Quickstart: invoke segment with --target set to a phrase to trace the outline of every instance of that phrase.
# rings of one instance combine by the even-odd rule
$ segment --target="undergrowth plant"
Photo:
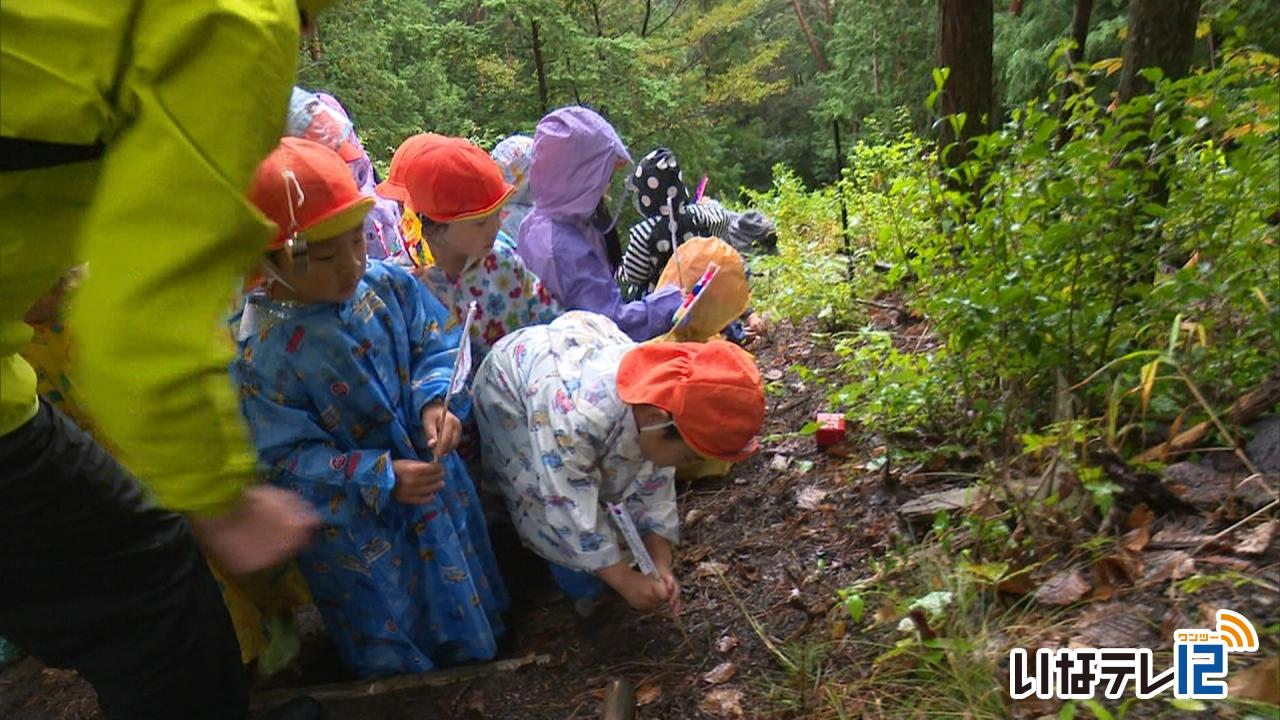
[[[943,173],[919,137],[854,145],[847,173],[838,185],[810,191],[783,167],[777,168],[774,189],[751,199],[780,223],[780,255],[756,263],[763,277],[756,287],[758,304],[792,320],[815,318],[828,330],[854,330],[838,342],[839,377],[829,378],[833,403],[870,428],[955,437],[1016,452],[1018,436],[1064,419],[1052,411],[1064,387],[1071,388],[1069,417],[1087,419],[1095,433],[1120,414],[1127,432],[1117,440],[1143,446],[1150,432],[1181,418],[1188,425],[1207,416],[1187,388],[1198,385],[1211,405],[1222,408],[1266,376],[1280,351],[1280,253],[1276,227],[1280,190],[1274,175],[1280,163],[1280,59],[1246,48],[1223,57],[1215,69],[1171,82],[1150,71],[1156,90],[1118,106],[1090,91],[1095,78],[1115,66],[1104,62],[1064,78],[1082,88],[1068,99],[1065,119],[1054,95],[1018,108],[1000,129],[978,139],[965,164]],[[1140,364],[1114,362],[1135,352],[1162,349],[1175,317],[1183,331],[1179,367],[1191,382],[1149,384]],[[925,347],[898,327],[857,330],[876,309],[897,304],[941,342]],[[841,196],[849,213],[849,252],[845,252],[840,219]],[[1106,366],[1103,382],[1079,383]]]

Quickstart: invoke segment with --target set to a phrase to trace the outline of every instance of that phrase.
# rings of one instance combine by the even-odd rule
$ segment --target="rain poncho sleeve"
[[[329,512],[324,513],[324,523],[336,526],[348,526],[355,508],[362,505],[379,514],[389,501],[395,482],[390,449],[373,449],[344,452],[336,448],[331,437],[305,408],[305,401],[280,393],[273,400],[264,397],[257,379],[241,365],[237,373],[244,383],[243,406],[246,417],[252,418],[251,431],[262,462],[276,469],[287,484],[296,486],[309,485],[307,496],[346,495],[350,502],[331,503]]]
[[[623,540],[601,502],[622,502],[641,535],[656,533],[675,543],[678,539],[678,517],[672,468],[659,468],[645,460],[639,446],[639,433],[628,405],[619,398],[616,388],[617,367],[623,354],[635,345],[605,318],[590,313],[570,312],[547,325],[521,329],[500,341],[481,366],[475,381],[476,406],[485,462],[494,472],[495,484],[506,499],[512,520],[523,543],[543,558],[574,570],[597,571],[631,558]]]
[[[119,449],[120,457],[166,507],[203,516],[227,511],[253,473],[254,461],[226,372],[232,355],[213,330],[223,321],[226,298],[262,249],[272,228],[244,197],[255,167],[279,138],[296,63],[300,13],[293,0],[239,0],[235,2],[4,3],[0,70],[6,99],[0,131],[4,136],[64,143],[106,142],[105,156],[94,164],[4,174],[5,218],[13,226],[4,232],[3,355],[9,355],[9,320],[23,311],[27,284],[47,287],[68,264],[86,260],[91,269],[70,322],[78,340],[79,382],[94,419]],[[5,410],[19,394],[36,400],[30,373],[3,356]],[[18,197],[47,195],[40,233],[26,237],[31,209],[7,210],[16,184]],[[10,286],[10,275],[22,275],[21,287]]]
[[[447,317],[447,311],[423,286],[406,272],[388,276],[388,280],[405,307],[410,343],[409,349],[412,378],[411,388],[414,416],[419,422],[423,410],[433,402],[443,400],[447,393],[457,355],[461,328],[445,332],[437,318]],[[463,416],[469,408],[465,394],[459,393],[453,399],[452,411]]]
[[[680,306],[681,296],[679,289],[674,287],[661,288],[646,296],[630,302],[624,302],[619,287],[607,271],[608,265],[584,239],[568,237],[573,229],[562,227],[563,235],[552,242],[556,260],[555,270],[559,273],[560,299],[567,309],[593,312],[609,318],[625,333],[635,341],[644,341],[660,335],[670,329],[674,312]],[[605,272],[593,272],[592,268],[606,268]]]

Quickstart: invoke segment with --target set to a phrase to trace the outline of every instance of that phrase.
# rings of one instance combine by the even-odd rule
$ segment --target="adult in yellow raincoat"
[[[90,0],[6,0],[0,7],[0,576],[0,632],[49,664],[75,668],[93,684],[108,719],[242,719],[248,695],[231,624],[193,538],[192,528],[224,568],[238,574],[282,561],[304,544],[315,522],[296,497],[266,488],[246,489],[255,465],[225,372],[231,355],[214,333],[234,284],[257,255],[272,229],[243,196],[256,165],[277,141],[295,69],[301,10],[294,0],[221,0],[97,2]],[[86,261],[92,265],[71,321],[78,341],[79,382],[89,410],[151,496],[98,444],[37,395],[35,372],[15,352],[32,337],[23,314],[72,265]]]

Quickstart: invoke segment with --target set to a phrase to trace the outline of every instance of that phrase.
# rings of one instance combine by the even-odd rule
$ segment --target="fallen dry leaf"
[[[801,489],[797,493],[796,503],[801,509],[810,510],[817,510],[830,492],[813,486]]]
[[[703,518],[705,514],[704,511],[697,509],[690,509],[686,515],[684,520],[684,524],[686,527],[693,526]]]
[[[1175,549],[1199,546],[1211,540],[1212,536],[1203,534],[1194,529],[1180,526],[1170,526],[1160,530],[1152,537],[1149,544],[1151,549]]]
[[[714,561],[705,561],[697,564],[694,573],[694,577],[700,579],[709,577],[713,578],[720,574],[728,574],[730,567],[725,563]]]
[[[1154,632],[1147,618],[1151,616],[1150,609],[1125,602],[1112,602],[1091,607],[1079,616],[1067,647],[1140,647],[1143,643],[1155,640]]]
[[[1195,561],[1185,552],[1180,549],[1146,554],[1146,569],[1138,584],[1142,586],[1163,583],[1170,580],[1177,580],[1188,576],[1195,571]]]
[[[1273,656],[1229,677],[1227,696],[1237,700],[1251,700],[1272,705],[1280,705],[1280,656]]]
[[[1150,540],[1151,537],[1149,527],[1145,526],[1140,526],[1125,533],[1120,539],[1119,546],[1124,549],[1134,552],[1138,552],[1144,549]]]
[[[1248,555],[1258,555],[1264,553],[1269,547],[1280,525],[1280,521],[1272,520],[1260,525],[1245,535],[1241,542],[1236,545],[1234,549],[1236,553]]]
[[[655,683],[645,683],[638,688],[635,694],[635,699],[637,707],[643,707],[652,704],[661,698],[663,693],[661,686]]]
[[[710,684],[717,685],[726,682],[734,676],[736,672],[736,666],[731,662],[726,661],[721,663],[714,668],[703,675],[703,680]]]
[[[1126,530],[1132,530],[1140,528],[1145,528],[1149,531],[1151,524],[1154,519],[1154,514],[1145,503],[1140,503],[1131,510],[1125,524]]]
[[[741,706],[743,695],[741,690],[726,688],[715,688],[706,693],[699,704],[699,710],[704,713],[723,718],[743,718],[743,713]]]
[[[727,653],[736,648],[739,644],[738,638],[732,634],[726,634],[717,639],[715,646],[718,652],[722,653]]]
[[[1025,570],[1021,570],[1009,574],[998,581],[996,588],[999,592],[1017,596],[1024,596],[1032,593],[1036,589],[1031,579],[1031,573]]]
[[[1091,586],[1078,569],[1072,569],[1063,571],[1051,578],[1037,589],[1034,596],[1035,600],[1042,604],[1054,606],[1063,606],[1072,604],[1079,601],[1091,590]]]
[[[1236,557],[1220,555],[1206,555],[1197,557],[1197,561],[1209,565],[1214,565],[1240,571],[1248,570],[1253,564],[1248,560]]]
[[[780,453],[772,456],[769,465],[770,469],[776,472],[783,472],[788,469],[790,462],[789,456]]]

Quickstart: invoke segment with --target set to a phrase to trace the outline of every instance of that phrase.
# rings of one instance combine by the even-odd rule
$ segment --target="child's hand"
[[[670,601],[671,586],[663,582],[631,570],[633,577],[622,583],[623,587],[618,590],[634,609],[643,612],[654,612]]]
[[[667,539],[656,533],[650,533],[644,536],[643,541],[659,574],[659,580],[666,590],[667,594],[667,603],[674,615],[679,615],[682,609],[682,602],[680,596],[680,587],[672,572],[673,556],[671,544]]]
[[[767,316],[757,313],[752,313],[746,320],[746,330],[749,338],[767,338],[770,330],[770,325]]]
[[[257,486],[246,489],[240,505],[224,515],[191,519],[194,532],[209,553],[217,559],[220,567],[232,575],[242,575],[275,565],[288,559],[306,546],[320,525],[320,519],[312,507],[292,492],[269,486]]]
[[[682,613],[683,605],[680,594],[680,585],[670,570],[664,571],[660,569],[660,581],[664,587],[667,593],[667,604],[674,615],[678,616]]]
[[[392,498],[404,504],[423,504],[431,501],[444,486],[444,467],[438,462],[429,463],[413,460],[401,459],[392,461],[393,472],[396,480],[392,493]]]
[[[435,402],[423,409],[422,420],[425,431],[427,446],[432,449],[437,459],[454,451],[457,447],[461,438],[461,424],[459,419],[445,408],[442,402]]]
[[[618,563],[599,572],[599,577],[616,590],[634,608],[642,612],[652,612],[657,610],[670,600],[671,585],[642,574],[622,563]]]

